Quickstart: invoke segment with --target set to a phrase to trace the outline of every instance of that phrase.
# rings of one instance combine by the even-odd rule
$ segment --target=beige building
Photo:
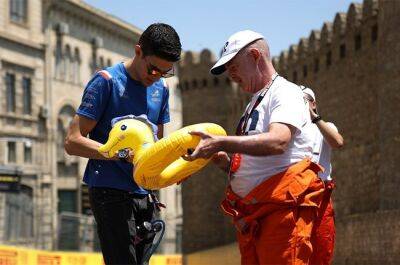
[[[0,156],[0,243],[24,245],[38,248],[51,249],[57,246],[58,229],[64,229],[59,224],[59,213],[64,212],[74,213],[76,218],[89,212],[87,189],[81,181],[87,160],[67,155],[64,151],[63,143],[67,128],[80,102],[84,86],[95,71],[133,56],[133,46],[138,40],[141,30],[78,0],[0,0],[0,77]],[[171,202],[167,213],[162,215],[172,222],[167,224],[174,232],[179,226],[180,204],[175,202],[180,196],[180,187],[170,189],[161,192],[161,200],[166,199]],[[176,80],[167,80],[171,90],[171,120],[175,121],[166,130],[174,130],[181,125],[179,97],[176,93]],[[176,233],[168,234],[169,241],[176,242]],[[5,192],[12,189],[17,192]],[[168,247],[172,251],[177,247]]]

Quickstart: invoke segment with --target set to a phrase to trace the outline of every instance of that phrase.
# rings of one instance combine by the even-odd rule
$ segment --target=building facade
[[[313,30],[309,37],[304,38],[272,60],[278,73],[295,83],[309,86],[315,91],[320,113],[325,120],[334,122],[344,136],[345,147],[333,153],[333,174],[337,187],[334,193],[334,203],[336,212],[337,240],[334,264],[398,264],[400,260],[400,235],[399,231],[400,219],[400,177],[396,167],[400,159],[399,122],[398,102],[400,95],[400,32],[397,28],[400,24],[400,1],[392,1],[364,0],[364,3],[352,3],[346,13],[337,13],[333,22],[325,22],[320,30]],[[183,246],[187,264],[228,264],[229,259],[237,249],[236,245],[226,248],[227,244],[234,241],[233,235],[226,229],[235,229],[224,220],[217,205],[222,197],[225,185],[223,176],[214,177],[218,169],[211,168],[195,175],[184,184],[182,193],[184,223]],[[230,124],[236,124],[237,120],[218,118],[223,114],[226,118],[236,113],[230,107],[236,94],[235,88],[206,86],[199,85],[199,76],[208,79],[214,78],[207,73],[213,62],[200,62],[198,66],[185,65],[181,71],[180,80],[183,102],[183,120],[185,124],[201,121],[216,121],[231,131]],[[218,254],[219,259],[213,259],[209,253]],[[188,219],[195,214],[199,217],[194,220]],[[211,259],[201,259],[196,253]],[[238,106],[244,109],[239,99]]]
[[[134,26],[78,0],[0,0],[0,96],[0,188],[4,189],[0,194],[0,242],[46,249],[56,249],[60,226],[59,214],[66,212],[76,214],[77,218],[82,214],[90,213],[86,186],[81,181],[87,160],[65,154],[63,145],[68,126],[80,102],[85,85],[96,71],[134,56],[134,46],[142,31]],[[180,108],[171,103],[171,119],[180,124]],[[174,99],[176,82],[167,79],[171,90],[170,94],[173,102],[180,102]],[[172,195],[174,200],[176,192],[172,189],[161,196],[167,197]],[[175,216],[175,207],[170,207],[168,215]],[[175,227],[177,222],[173,217]]]

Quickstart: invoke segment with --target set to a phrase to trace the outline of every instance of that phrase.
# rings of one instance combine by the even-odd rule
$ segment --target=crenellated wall
[[[308,38],[302,38],[297,45],[292,45],[273,61],[279,73],[296,83],[307,85],[315,91],[320,112],[324,119],[335,123],[345,138],[345,147],[333,153],[333,173],[337,186],[334,195],[337,226],[337,243],[335,251],[335,264],[398,264],[400,260],[399,235],[398,230],[400,215],[399,175],[394,165],[398,163],[400,154],[398,135],[400,131],[397,124],[400,119],[396,106],[400,86],[399,75],[400,48],[399,43],[400,34],[398,30],[400,12],[399,1],[366,0],[362,3],[354,3],[349,6],[347,13],[337,13],[332,23],[326,21],[320,30],[313,30]]]
[[[309,36],[301,39],[273,59],[273,63],[280,74],[294,82],[311,87],[316,94],[320,112],[324,119],[335,123],[345,138],[345,147],[333,153],[333,173],[337,186],[334,195],[337,229],[337,239],[334,264],[400,264],[400,176],[397,169],[400,159],[400,116],[399,112],[400,92],[400,1],[380,0],[364,0],[364,3],[352,3],[346,13],[337,13],[331,22],[324,22],[321,28],[312,30]],[[180,68],[180,85],[183,97],[183,119],[185,124],[207,121],[213,121],[219,123],[232,131],[240,114],[244,109],[248,99],[238,88],[224,82],[225,76],[220,76],[216,82],[208,72],[216,59],[206,50],[199,54],[188,52]],[[224,176],[216,173],[216,169],[210,168],[185,182],[183,188],[184,235],[184,253],[190,253],[224,244],[233,237],[229,229],[234,230],[220,215],[217,204],[223,195]]]

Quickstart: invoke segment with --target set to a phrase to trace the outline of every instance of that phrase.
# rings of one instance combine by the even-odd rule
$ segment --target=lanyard
[[[241,118],[237,127],[236,131],[236,135],[246,135],[245,130],[247,126],[248,121],[251,116],[253,112],[261,102],[269,89],[271,87],[275,80],[279,75],[276,73],[272,74],[272,79],[270,83],[260,94],[254,103],[249,105],[246,109],[245,113]]]

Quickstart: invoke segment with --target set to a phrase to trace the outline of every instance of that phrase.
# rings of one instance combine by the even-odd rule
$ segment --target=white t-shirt
[[[313,148],[312,135],[312,124],[310,120],[308,106],[304,103],[303,93],[300,87],[286,80],[285,78],[278,76],[274,81],[269,89],[260,103],[252,113],[247,123],[245,130],[249,135],[253,135],[268,132],[270,123],[283,123],[291,125],[295,127],[296,131],[289,144],[287,149],[284,153],[279,155],[259,156],[254,156],[242,154],[241,162],[237,171],[232,175],[231,184],[232,190],[241,197],[245,196],[254,188],[270,177],[285,170],[290,166],[300,161],[306,157],[311,157]],[[264,89],[254,95],[249,105],[252,106]]]
[[[312,161],[313,161],[321,165],[325,169],[324,172],[319,172],[318,176],[323,180],[332,180],[331,176],[331,172],[332,170],[330,160],[331,162],[331,150],[332,150],[329,144],[325,141],[323,136],[316,124],[312,124],[313,138],[314,145],[313,148],[313,152]],[[337,128],[333,123],[327,122],[328,126],[329,126],[337,132],[339,132]]]

